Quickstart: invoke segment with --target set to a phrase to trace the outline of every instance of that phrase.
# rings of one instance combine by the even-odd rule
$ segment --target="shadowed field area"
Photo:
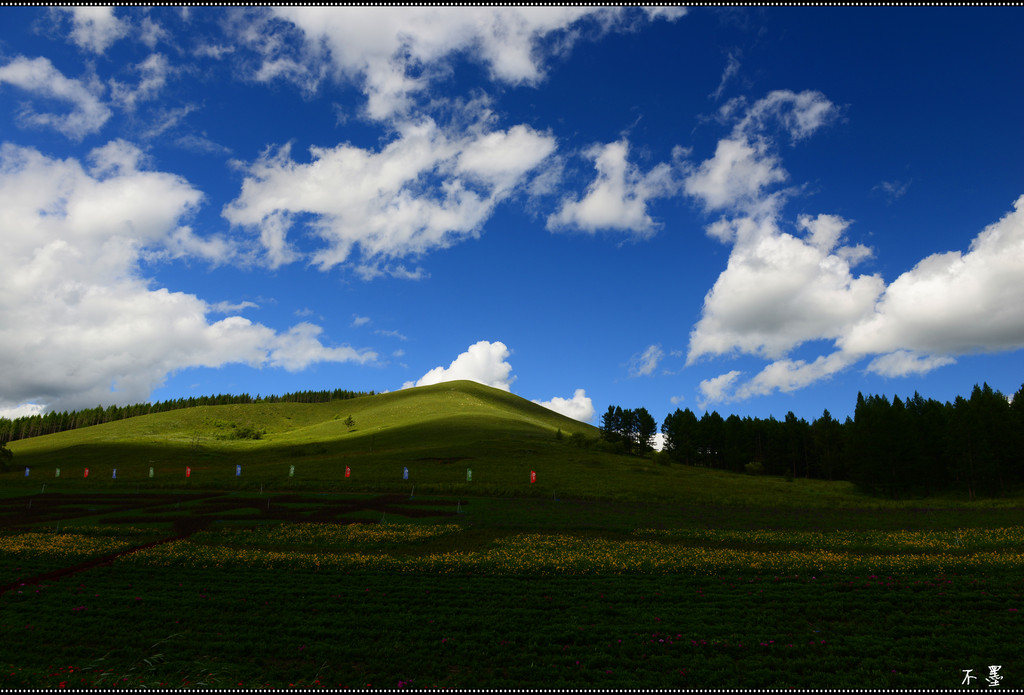
[[[897,502],[866,497],[845,483],[776,479],[677,466],[575,446],[563,435],[589,427],[556,419],[490,389],[446,385],[420,395],[414,408],[405,396],[294,408],[223,406],[168,413],[15,443],[17,460],[32,470],[5,473],[0,501],[0,682],[6,687],[640,687],[663,688],[752,687],[960,687],[965,668],[982,677],[997,665],[1003,689],[1023,683],[1024,537],[1021,500],[1013,498],[970,503],[949,496]],[[217,438],[228,421],[267,430],[260,440]],[[368,436],[354,429],[389,408],[392,418]]]

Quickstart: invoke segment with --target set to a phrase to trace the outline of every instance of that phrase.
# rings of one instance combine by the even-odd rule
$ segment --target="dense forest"
[[[965,491],[972,500],[978,496],[1002,496],[1024,484],[1024,385],[1011,400],[986,384],[974,387],[969,399],[958,396],[953,403],[922,398],[918,393],[906,399],[858,395],[854,416],[840,423],[826,411],[811,423],[788,412],[784,420],[730,417],[724,418],[716,411],[706,412],[699,418],[690,410],[677,410],[666,417],[660,429],[665,437],[664,454],[668,461],[738,472],[761,472],[793,479],[800,477],[851,481],[870,494],[898,498],[916,497],[954,488]],[[653,433],[638,426],[645,410],[629,411],[612,405],[602,417],[601,437],[628,452],[640,453],[651,448]]]
[[[64,411],[11,419],[0,418],[0,443],[49,434],[148,414],[201,406],[214,405],[287,402],[304,403],[320,403],[354,398],[367,395],[374,395],[373,391],[367,393],[337,389],[330,391],[304,391],[278,395],[252,397],[248,394],[234,395],[226,394],[185,398],[154,403],[103,407],[70,412]]]

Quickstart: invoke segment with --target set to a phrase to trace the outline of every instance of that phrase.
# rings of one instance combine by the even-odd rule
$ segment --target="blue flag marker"
[[[114,468],[113,471],[112,478],[115,479],[116,479],[116,468]]]
[[[407,480],[408,478],[408,474],[409,472],[407,467],[406,466],[403,470],[403,479]]]
[[[30,471],[29,467],[26,467],[25,470],[25,477],[29,477],[29,471]]]
[[[240,465],[236,465],[236,477],[240,476],[241,471],[241,467]]]

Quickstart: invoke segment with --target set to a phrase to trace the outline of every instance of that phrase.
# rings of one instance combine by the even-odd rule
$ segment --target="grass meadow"
[[[950,497],[895,502],[864,497],[846,483],[779,480],[682,467],[576,446],[571,433],[592,437],[594,430],[494,389],[458,383],[325,404],[264,404],[194,408],[14,442],[16,469],[0,476],[0,688],[520,688],[1019,688],[1024,681],[1024,525],[1020,498],[972,502]],[[264,433],[258,441],[231,436],[244,425]]]

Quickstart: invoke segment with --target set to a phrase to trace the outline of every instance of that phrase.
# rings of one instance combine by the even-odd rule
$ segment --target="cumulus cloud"
[[[189,245],[180,246],[185,220],[202,201],[202,194],[180,176],[144,169],[142,152],[121,140],[93,150],[86,166],[74,159],[52,159],[32,149],[7,144],[0,148],[0,233],[5,249],[0,256],[0,362],[6,365],[0,378],[0,409],[36,402],[56,409],[90,407],[100,403],[145,401],[170,372],[189,367],[240,363],[296,370],[321,361],[366,363],[377,359],[373,352],[323,344],[319,327],[304,322],[283,333],[234,315],[212,322],[206,316],[230,308],[223,304],[211,304],[193,295],[155,287],[139,273],[139,264],[146,254],[188,253]]]
[[[839,109],[819,92],[809,90],[798,93],[787,90],[776,90],[749,106],[742,97],[731,100],[719,110],[721,119],[735,121],[732,134],[718,142],[715,154],[687,176],[684,182],[684,191],[702,202],[706,211],[724,210],[741,211],[751,214],[765,202],[765,190],[772,185],[785,181],[788,177],[776,152],[778,143],[774,133],[780,129],[795,143],[806,138],[838,117]]]
[[[815,218],[801,217],[799,225],[806,233],[803,239],[781,231],[777,220],[771,217],[758,221],[746,218],[733,222],[735,244],[727,266],[705,298],[701,318],[691,331],[687,365],[704,355],[739,352],[777,359],[804,342],[817,339],[838,339],[850,325],[870,311],[884,287],[884,281],[877,275],[853,276],[851,259],[859,255],[837,246],[848,222],[836,216],[823,215]]]
[[[48,59],[42,57],[31,59],[20,56],[0,68],[0,85],[9,84],[41,97],[71,104],[71,112],[63,114],[36,112],[31,103],[23,104],[19,116],[20,122],[28,126],[53,128],[73,140],[79,141],[86,135],[99,131],[113,113],[100,99],[100,90],[96,85],[65,77]]]
[[[846,351],[864,354],[909,350],[923,355],[944,356],[1018,349],[1024,346],[1024,229],[1024,195],[1013,203],[1013,211],[987,227],[973,239],[967,253],[955,251],[930,255],[891,282],[872,312],[854,325],[839,342]]]
[[[645,174],[641,174],[637,166],[627,162],[629,145],[626,139],[600,146],[595,146],[586,151],[586,156],[594,160],[597,175],[580,201],[571,196],[564,198],[559,210],[547,219],[547,229],[552,230],[574,228],[593,233],[601,229],[628,231],[642,237],[653,235],[658,226],[647,212],[647,204],[652,199],[672,195],[678,187],[672,166],[666,163],[658,164]]]
[[[652,375],[660,361],[664,356],[664,352],[659,345],[651,345],[643,351],[632,356],[630,360],[629,370],[630,376],[636,377],[641,376],[648,376]]]
[[[879,275],[856,275],[852,268],[873,254],[864,245],[842,245],[850,222],[836,215],[798,216],[794,234],[783,230],[780,196],[769,187],[786,179],[774,149],[773,127],[797,142],[837,117],[839,110],[818,93],[774,92],[747,109],[743,100],[732,100],[721,112],[736,122],[731,135],[721,141],[714,157],[692,172],[685,182],[687,192],[701,200],[708,210],[720,209],[727,213],[707,227],[708,235],[732,246],[728,264],[705,298],[701,318],[691,331],[687,365],[703,356],[745,353],[771,360],[758,374],[742,384],[737,370],[700,383],[704,402],[736,400],[779,391],[792,391],[827,378],[865,358],[872,358],[865,371],[891,377],[925,373],[954,362],[958,355],[1024,348],[1024,226],[1024,195],[1014,201],[1014,210],[976,235],[967,252],[953,251],[930,255],[887,285]],[[833,352],[810,360],[790,359],[789,351],[812,340],[833,341]]]
[[[510,392],[510,386],[516,377],[510,375],[512,368],[507,359],[511,353],[501,341],[491,342],[482,340],[472,345],[452,361],[447,368],[440,366],[433,368],[416,381],[405,382],[402,388],[428,385],[457,380],[469,380]]]
[[[103,54],[109,46],[119,39],[127,35],[130,25],[114,16],[114,8],[110,6],[64,6],[54,8],[55,11],[69,13],[72,24],[72,28],[69,37],[71,41],[84,50],[99,54]]]
[[[303,322],[291,328],[286,332],[276,334],[266,342],[267,353],[266,362],[269,366],[280,367],[293,372],[302,370],[313,364],[320,362],[353,362],[363,364],[377,361],[378,356],[375,352],[368,350],[358,350],[348,346],[326,347],[318,338],[323,332],[322,327],[307,322]]]
[[[308,164],[295,163],[287,145],[265,155],[248,167],[240,196],[225,207],[223,214],[231,223],[257,230],[272,268],[303,256],[287,239],[296,216],[306,213],[314,216],[309,228],[325,243],[311,258],[324,271],[347,261],[355,248],[360,252],[368,278],[386,260],[444,248],[464,238],[475,236],[496,207],[555,149],[554,138],[520,124],[504,131],[488,131],[483,126],[459,133],[445,131],[430,119],[399,127],[399,136],[377,153],[346,144],[331,148],[310,147],[312,161]]]
[[[533,402],[568,417],[584,422],[590,422],[594,416],[595,410],[592,401],[585,393],[585,389],[576,389],[571,399],[566,399],[559,397],[554,397],[547,401],[540,401],[534,400]]]
[[[628,9],[578,6],[436,7],[351,7],[345,8],[284,6],[274,9],[275,17],[286,20],[301,30],[306,40],[303,55],[280,55],[280,49],[264,40],[262,71],[265,75],[283,76],[296,81],[306,80],[327,61],[335,78],[356,82],[367,96],[366,113],[375,120],[407,114],[415,100],[436,76],[446,74],[446,62],[455,55],[467,56],[485,66],[494,81],[512,85],[536,85],[544,76],[545,46],[557,35],[562,52],[567,50],[578,33],[567,30],[589,16],[603,29],[612,28]],[[683,13],[647,14],[651,18],[675,19]]]
[[[685,193],[700,199],[707,211],[738,207],[746,207],[761,200],[762,191],[769,186],[786,180],[788,175],[781,167],[779,159],[768,151],[767,145],[763,142],[752,142],[742,137],[719,140],[714,156],[704,162],[684,180]]]

